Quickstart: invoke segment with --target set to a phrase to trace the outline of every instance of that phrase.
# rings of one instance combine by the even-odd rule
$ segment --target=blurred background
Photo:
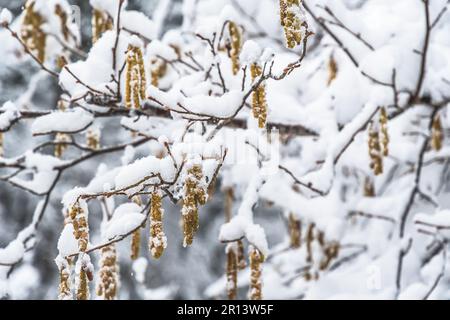
[[[192,247],[186,249],[182,247],[182,232],[179,225],[180,209],[168,202],[164,202],[165,212],[164,228],[168,239],[168,249],[159,261],[150,258],[146,245],[147,228],[142,234],[143,242],[140,254],[148,261],[144,284],[138,284],[129,256],[130,252],[130,240],[125,240],[118,245],[121,279],[120,299],[147,299],[162,298],[195,299],[205,298],[204,289],[223,275],[225,268],[225,246],[218,241],[219,228],[224,221],[224,198],[218,181],[215,193],[210,201],[200,212],[200,229]],[[66,173],[52,197],[51,204],[47,210],[39,231],[35,250],[26,256],[25,260],[11,275],[12,296],[5,298],[16,299],[57,299],[58,273],[54,260],[57,255],[57,241],[63,226],[62,206],[60,200],[63,194],[74,187],[86,185],[94,175],[100,162],[113,166],[120,163],[121,154],[112,154],[107,157],[98,158],[85,163]],[[0,182],[0,248],[4,247],[15,238],[18,232],[29,224],[35,207],[39,199],[23,191]],[[32,62],[12,66],[0,55],[0,105],[9,100],[14,101],[26,90],[32,74],[38,70]],[[264,227],[272,245],[282,241],[286,228],[279,212],[269,204],[263,203],[256,216],[257,222]],[[37,141],[24,126],[18,125],[5,137],[5,149],[8,156],[21,154]],[[38,83],[38,87],[32,99],[35,108],[50,109],[54,108],[61,92],[53,79],[46,78]],[[91,44],[91,9],[87,0],[73,0],[69,3],[80,7],[83,48],[87,52]],[[181,8],[181,0],[173,0],[169,14],[164,23],[165,29],[175,28],[182,23]],[[151,17],[158,0],[129,0],[128,8],[138,10]],[[116,136],[118,130],[109,123],[102,132],[102,145],[112,145],[120,138]],[[100,206],[93,205],[90,209],[89,222],[92,230],[98,230],[101,217]],[[0,0],[0,8],[7,7],[17,16],[26,1]],[[149,155],[146,147],[137,150],[137,156]],[[98,235],[92,235],[91,242],[98,240]],[[238,205],[239,190],[236,195],[235,205]],[[92,257],[97,266],[98,254]],[[241,292],[240,298],[245,298],[245,292]]]

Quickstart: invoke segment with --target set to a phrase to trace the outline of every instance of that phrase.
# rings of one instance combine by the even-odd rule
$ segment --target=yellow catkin
[[[127,56],[125,92],[125,103],[127,108],[132,108],[141,109],[141,101],[145,99],[146,81],[145,68],[141,48],[130,45],[127,52]]]
[[[141,228],[138,228],[137,230],[133,232],[132,236],[131,245],[131,252],[130,257],[132,260],[136,260],[139,257],[141,244]],[[138,206],[142,206],[142,201],[141,196],[137,195],[132,198],[133,202],[137,204]]]
[[[157,59],[151,59],[151,84],[156,87],[160,86],[159,85],[159,82],[162,77],[164,77],[167,72],[167,64],[164,60],[155,58]]]
[[[314,238],[314,227],[315,227],[314,223],[310,223],[308,227],[306,237],[307,259],[306,257],[306,259],[308,263],[312,263],[313,261],[313,254],[312,249]]]
[[[92,42],[94,43],[100,39],[101,35],[105,32],[113,29],[113,21],[111,17],[106,13],[100,10],[94,9],[92,15]]]
[[[77,262],[76,269],[78,275],[77,282],[76,296],[77,300],[88,300],[90,295],[89,288],[89,281],[93,281],[92,269],[92,265],[89,256],[85,255],[82,255]]]
[[[442,128],[441,120],[439,115],[437,115],[433,120],[432,127],[432,131],[431,136],[432,134],[431,141],[431,145],[433,149],[437,151],[441,150],[443,143],[444,136]]]
[[[67,13],[60,4],[57,4],[55,7],[55,13],[58,17],[60,21],[60,24],[63,35],[65,41],[68,41],[70,36],[70,30],[68,26],[68,15]]]
[[[114,244],[107,246],[102,248],[101,252],[100,267],[99,271],[98,282],[96,290],[97,295],[105,300],[114,300],[118,294],[119,276],[119,270],[117,258],[117,254],[116,249]]]
[[[101,133],[99,129],[89,129],[86,133],[86,143],[89,149],[90,148],[92,150],[99,150],[100,148],[100,141]]]
[[[139,258],[140,250],[141,236],[141,232],[140,227],[138,230],[134,231],[132,235],[131,246],[131,251],[130,258],[133,260],[135,260]]]
[[[327,84],[328,86],[336,79],[338,71],[338,66],[336,61],[333,55],[332,55],[329,60],[328,63],[328,79]]]
[[[369,141],[368,139],[369,156],[371,161],[370,163],[370,167],[373,171],[375,175],[378,175],[383,173],[383,162],[379,134],[378,130],[374,129],[373,124],[370,124],[369,129]]]
[[[230,37],[231,42],[231,46],[230,55],[232,63],[232,71],[235,76],[239,71],[240,69],[240,65],[239,56],[241,51],[242,43],[242,36],[241,31],[237,24],[233,22],[229,22],[228,26]]]
[[[254,118],[257,119],[260,128],[264,128],[266,124],[267,116],[266,88],[264,83],[261,83],[254,91],[252,97],[252,109]],[[251,65],[251,76],[253,81],[258,77],[262,75],[262,68],[257,64],[255,63]]]
[[[303,38],[303,32],[302,28],[303,22],[301,19],[301,0],[280,0],[280,16],[281,24],[283,27],[285,35],[286,45],[289,48],[294,48],[300,44]]]
[[[233,188],[227,188],[224,190],[225,198],[224,208],[225,214],[225,218],[226,222],[229,222],[231,220],[232,216],[232,211],[234,196]]]
[[[289,228],[290,244],[291,248],[299,248],[301,245],[301,222],[293,215],[295,214],[290,213],[289,216]]]
[[[373,183],[371,179],[372,178],[366,177],[364,181],[364,191],[363,193],[365,197],[374,197],[375,195],[375,188]]]
[[[226,285],[227,292],[227,296],[229,300],[234,300],[237,296],[237,285],[238,263],[238,251],[237,253],[238,248],[236,243],[231,243],[226,246],[227,263],[226,266],[226,271],[227,287]]]
[[[195,165],[188,170],[188,174],[184,186],[183,209],[182,207],[183,227],[184,237],[183,244],[184,246],[191,245],[193,241],[195,233],[196,233],[199,227],[198,207],[205,204],[207,199],[207,193],[203,185],[203,175],[201,166]]]
[[[87,275],[86,271],[82,269],[79,274],[78,284],[77,291],[77,300],[88,300],[89,298],[89,291]]]
[[[249,298],[252,300],[262,300],[262,264],[264,260],[264,256],[262,254],[258,249],[253,246],[250,246],[249,250],[251,278],[250,283]]]
[[[89,240],[89,232],[87,220],[87,215],[85,211],[78,203],[74,203],[69,210],[69,214],[74,228],[74,235],[78,242],[79,252],[85,252],[87,248]]]
[[[238,240],[237,243],[237,259],[238,269],[241,270],[245,269],[247,265],[247,263],[245,257],[244,245],[242,240]]]
[[[68,148],[68,142],[70,142],[70,136],[64,133],[57,133],[55,136],[55,143],[54,152],[54,156],[58,158],[61,158],[63,154]]]
[[[38,13],[34,10],[35,2],[34,0],[28,0],[25,5],[25,12],[22,23],[20,33],[21,38],[24,43],[30,51],[34,53],[39,61],[43,63],[45,59],[45,52],[47,35],[42,29],[42,27],[45,22],[44,18]]]
[[[381,143],[383,156],[385,157],[389,155],[389,137],[387,123],[388,125],[388,117],[386,109],[383,106],[380,110],[380,117],[379,119],[380,127]]]
[[[167,239],[164,233],[163,228],[163,222],[164,210],[162,207],[162,203],[161,194],[158,192],[153,192],[151,196],[150,221],[150,231],[149,248],[152,255],[155,259],[159,259],[162,255],[167,245]]]
[[[73,297],[71,289],[71,278],[70,263],[67,259],[60,257],[59,256],[56,260],[58,266],[59,272],[59,290],[58,299],[61,300],[71,300]]]

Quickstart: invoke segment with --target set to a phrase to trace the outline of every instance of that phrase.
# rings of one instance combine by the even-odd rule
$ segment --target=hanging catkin
[[[55,260],[56,263],[58,267],[59,273],[59,290],[58,299],[61,300],[71,300],[74,298],[73,297],[71,289],[71,277],[70,265],[69,261],[65,258],[58,256]]]
[[[226,252],[227,260],[226,271],[227,287],[226,285],[228,300],[232,300],[236,299],[237,295],[237,284],[238,262],[238,250],[237,243],[229,243],[226,247]]]
[[[314,230],[315,226],[314,223],[310,223],[307,230],[306,239],[307,257],[306,259],[308,263],[312,263],[313,261],[313,254],[312,249],[314,238]]]
[[[237,259],[238,269],[241,270],[245,269],[247,267],[247,263],[245,257],[244,245],[242,240],[238,240],[237,243]]]
[[[374,197],[375,195],[375,188],[373,183],[370,177],[365,177],[364,184],[364,193],[363,193],[365,197]]]
[[[441,120],[439,115],[436,115],[432,121],[433,121],[432,126],[431,141],[431,145],[434,150],[437,151],[441,150],[444,136],[442,128]]]
[[[58,17],[60,21],[60,25],[63,35],[65,41],[68,41],[69,39],[70,34],[70,30],[67,23],[68,23],[68,15],[67,13],[60,4],[57,4],[55,7],[55,13]]]
[[[381,144],[383,152],[383,156],[385,157],[389,155],[389,137],[387,123],[388,125],[388,119],[387,112],[384,106],[380,110],[380,116],[379,120],[380,126]]]
[[[252,300],[262,300],[262,264],[264,260],[264,256],[262,254],[257,248],[252,245],[251,244],[249,248],[250,266],[251,276],[250,285],[249,298]]]
[[[163,228],[163,222],[164,210],[162,207],[162,200],[161,195],[159,191],[156,191],[151,194],[150,231],[149,248],[152,255],[155,259],[159,259],[162,255],[164,251],[167,246],[167,239],[164,233]]]
[[[116,297],[118,292],[119,278],[119,268],[117,260],[117,254],[115,244],[111,244],[111,245],[103,247],[101,250],[100,268],[99,271],[97,289],[97,295],[105,300],[114,300]]]
[[[233,22],[229,22],[228,27],[231,42],[231,46],[230,55],[232,63],[232,70],[234,75],[235,75],[239,72],[240,68],[240,64],[239,57],[241,51],[242,45],[242,36],[241,31],[237,24]]]
[[[289,226],[290,244],[291,248],[299,248],[301,245],[301,222],[295,217],[293,213],[289,213]]]
[[[43,63],[45,59],[45,55],[46,41],[47,38],[46,34],[42,29],[43,25],[45,21],[41,15],[34,10],[35,4],[35,0],[28,0],[25,5],[25,11],[20,32],[21,38],[29,50],[35,54],[39,62]]]
[[[280,16],[281,24],[284,29],[286,45],[289,48],[294,48],[301,43],[303,38],[302,23],[303,25],[302,17],[303,15],[301,11],[301,0],[280,0]]]
[[[191,245],[193,241],[195,233],[197,232],[199,225],[198,207],[205,204],[207,199],[206,187],[205,186],[203,174],[201,166],[196,164],[191,167],[188,171],[187,177],[184,184],[184,192],[182,213],[183,219],[183,227],[184,237],[183,244],[184,246]]]
[[[131,252],[130,256],[132,260],[136,260],[139,256],[140,252],[141,240],[141,228],[138,228],[138,229],[134,231],[132,235],[131,246]],[[137,195],[132,198],[133,202],[137,204],[138,206],[142,207],[142,201],[141,196]]]
[[[94,129],[89,129],[86,133],[86,143],[89,149],[90,148],[92,150],[99,150],[100,148],[100,141],[101,133],[100,129],[96,128]]]
[[[337,61],[335,59],[333,55],[332,54],[328,62],[328,78],[327,85],[330,86],[332,82],[336,79],[338,71]]]
[[[264,83],[261,83],[254,91],[252,97],[252,105],[253,117],[258,120],[258,125],[260,128],[264,128],[266,124],[267,116],[266,88]],[[252,80],[254,81],[256,78],[262,75],[262,69],[257,63],[253,63],[250,68]]]
[[[77,300],[89,300],[89,281],[93,281],[93,277],[92,273],[93,269],[92,265],[90,261],[90,257],[86,254],[82,254],[78,259],[75,269],[77,277],[76,280],[76,286],[77,290],[76,295]]]
[[[378,130],[375,129],[372,123],[369,126],[369,141],[368,139],[369,156],[371,161],[370,163],[370,167],[373,171],[375,175],[378,175],[383,173],[383,162],[379,134]]]
[[[72,223],[74,228],[74,235],[78,242],[79,252],[85,252],[87,248],[89,240],[89,232],[87,220],[87,215],[85,211],[77,201],[75,204],[70,207],[69,212],[70,218],[72,219]]]
[[[105,32],[113,29],[113,21],[111,17],[106,13],[100,10],[94,9],[92,15],[92,42],[94,43],[100,39],[101,35]]]
[[[55,135],[55,139],[54,156],[58,158],[61,158],[63,154],[68,148],[68,144],[70,141],[70,136],[64,133],[58,133]]]
[[[150,60],[151,64],[151,84],[156,87],[158,87],[161,78],[164,77],[167,72],[167,62],[161,59],[157,58]]]
[[[146,77],[144,64],[142,52],[140,47],[132,45],[129,45],[127,53],[126,67],[126,71],[125,96],[125,103],[127,108],[141,109],[141,101],[145,99],[146,81]]]

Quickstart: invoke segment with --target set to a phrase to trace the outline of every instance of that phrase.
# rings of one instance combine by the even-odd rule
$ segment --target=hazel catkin
[[[167,239],[164,233],[163,228],[163,222],[164,210],[162,207],[162,202],[161,195],[157,190],[151,194],[150,231],[149,248],[152,255],[155,259],[159,259],[162,255],[164,251],[167,246]]]
[[[264,83],[261,83],[254,91],[252,97],[252,106],[253,118],[257,119],[259,128],[264,128],[266,124],[267,116],[267,112],[268,106],[267,108],[266,93],[266,88]],[[257,63],[253,63],[250,68],[252,80],[254,81],[256,78],[262,75],[262,69]]]

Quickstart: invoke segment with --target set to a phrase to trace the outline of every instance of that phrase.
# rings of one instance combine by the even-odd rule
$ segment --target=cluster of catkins
[[[316,228],[315,224],[311,223],[306,226],[306,231],[304,235],[302,233],[302,228],[301,221],[292,214],[290,214],[288,224],[290,239],[290,246],[294,249],[299,249],[302,245],[306,245],[306,262],[311,266],[304,276],[307,281],[318,279],[319,275],[319,271],[323,271],[328,269],[332,261],[336,259],[339,253],[340,244],[336,241],[326,241],[324,233]]]
[[[76,282],[76,300],[89,300],[89,282],[93,280],[93,268],[88,254],[89,234],[87,215],[87,205],[85,201],[77,200],[69,209],[65,217],[65,224],[73,224],[74,239],[77,240],[79,253],[77,262],[75,266]],[[207,199],[207,184],[200,164],[196,163],[188,167],[183,189],[183,203],[182,212],[183,218],[184,246],[192,244],[194,237],[199,225],[198,207],[205,204]],[[96,292],[98,296],[106,300],[114,300],[118,294],[119,280],[119,269],[116,248],[113,242],[101,248],[101,254]],[[155,189],[151,194],[151,199],[149,212],[150,224],[149,250],[154,259],[159,259],[167,246],[167,239],[163,230],[163,222],[164,210],[162,206],[162,192]],[[58,256],[56,260],[60,275],[59,294],[59,299],[72,299],[71,278],[71,268],[74,258]],[[139,256],[141,237],[141,226],[132,233],[131,248],[131,260],[136,260]],[[139,195],[132,198],[137,205],[142,206],[142,200]],[[243,247],[239,247],[239,261],[243,261]],[[240,269],[245,267],[245,262],[239,262]]]
[[[134,44],[130,44],[127,52],[126,67],[125,100],[125,104],[127,108],[132,109],[130,108],[141,109],[141,102],[145,100],[146,84],[146,76],[144,62],[141,47]]]
[[[225,249],[226,255],[226,290],[228,299],[233,300],[237,298],[237,285],[238,271],[246,268],[247,264],[244,252],[244,244],[242,240],[239,240],[234,242],[228,243]],[[250,275],[249,298],[252,300],[262,300],[262,264],[264,261],[264,255],[254,246],[249,244],[249,259]],[[230,222],[232,214],[232,209],[233,193],[232,188],[227,188],[225,191],[225,206],[226,220]]]
[[[241,239],[238,241],[227,244],[225,251],[226,253],[226,277],[227,283],[226,287],[228,299],[233,300],[237,298],[237,281],[238,271],[246,268],[247,264],[244,253],[244,245]],[[248,250],[249,254],[250,281],[249,292],[249,299],[254,300],[262,300],[262,264],[265,259],[263,254],[255,246],[250,245]]]
[[[229,50],[228,51],[232,64],[232,71],[235,76],[238,73],[241,67],[240,60],[240,54],[242,49],[243,39],[242,29],[233,21],[229,21],[228,24],[229,42],[227,46]],[[254,91],[252,95],[252,109],[253,117],[258,121],[258,125],[261,129],[265,127],[267,119],[267,112],[268,108],[266,98],[266,87],[264,83],[260,83],[258,87]],[[250,66],[250,72],[252,81],[263,75],[262,74],[262,68],[259,63],[255,61]]]
[[[375,175],[379,175],[383,173],[383,158],[389,156],[389,138],[387,125],[388,119],[386,110],[383,106],[380,110],[379,120],[378,122],[379,126],[378,127],[372,122],[369,126],[369,136],[368,143],[370,162],[370,167],[373,171]]]
[[[20,37],[23,42],[29,51],[36,57],[39,62],[43,63],[46,58],[46,54],[47,34],[44,30],[44,26],[47,21],[37,9],[36,11],[36,0],[29,0],[25,3],[24,12],[20,32]],[[70,40],[77,41],[76,37],[71,32],[69,26],[70,22],[70,12],[67,12],[63,6],[59,4],[55,4],[54,8],[53,8],[55,16],[58,17],[62,34],[62,41],[68,42]],[[62,60],[57,62],[60,67],[62,66]],[[66,59],[63,57],[58,57],[58,60],[61,59]]]
[[[292,49],[301,44],[302,40],[304,37],[304,26],[305,22],[303,18],[303,14],[301,6],[301,0],[280,0],[280,14],[281,24],[284,29],[286,44],[287,47]]]
[[[164,210],[162,207],[162,195],[160,191],[155,190],[151,195],[150,212],[149,211],[150,223],[150,233],[148,246],[151,254],[155,259],[159,259],[162,255],[164,251],[167,246],[167,239],[163,230],[163,222]],[[131,245],[131,259],[135,260],[139,257],[141,238],[141,232],[140,228],[133,232],[132,236]],[[133,199],[134,202],[140,206],[142,206],[142,201],[140,196],[135,196]]]
[[[22,23],[20,34],[22,40],[30,51],[34,53],[40,62],[43,63],[45,59],[45,50],[47,37],[46,33],[42,29],[42,27],[45,22],[44,18],[37,12],[35,10],[35,1],[31,0],[28,0],[25,5],[25,12]]]

